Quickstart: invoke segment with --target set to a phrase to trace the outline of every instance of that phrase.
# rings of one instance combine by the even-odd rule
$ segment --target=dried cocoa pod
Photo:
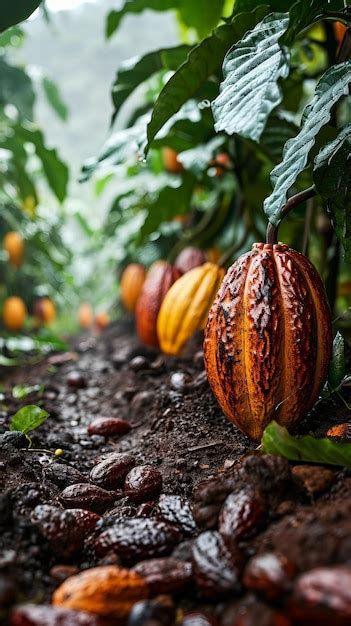
[[[79,509],[75,509],[63,510],[53,506],[47,505],[37,505],[33,511],[31,517],[31,521],[39,530],[43,537],[48,540],[52,552],[64,559],[68,559],[75,555],[80,553],[84,546],[84,542],[86,538],[95,528],[96,524],[100,519],[99,515],[90,511]]]
[[[162,475],[160,471],[153,467],[144,465],[145,466],[136,466],[128,473],[125,479],[124,488],[125,495],[129,497],[133,502],[140,503],[157,498],[161,491],[162,487]]]
[[[96,554],[100,557],[113,550],[125,563],[132,563],[143,559],[166,556],[171,552],[174,546],[180,540],[180,534],[176,527],[168,523],[146,518],[130,518],[123,520],[118,520],[109,528],[101,533],[95,543]]]
[[[134,311],[144,283],[146,274],[144,266],[136,263],[132,263],[125,268],[122,274],[120,284],[120,289],[121,299],[124,306],[128,311],[132,312]]]
[[[121,435],[126,433],[131,430],[131,426],[126,420],[118,418],[110,417],[98,417],[91,422],[88,427],[88,435],[98,435],[108,437],[116,435]]]
[[[234,594],[241,592],[240,577],[243,561],[243,557],[237,548],[230,549],[221,536],[217,531],[206,531],[198,536],[194,541],[192,550],[193,574],[194,579],[197,586],[203,595],[210,598],[216,598],[228,593]]]
[[[62,608],[56,608],[49,605],[33,605],[30,604],[16,607],[12,611],[9,618],[9,626],[104,626],[97,616],[89,613]]]
[[[291,429],[314,405],[327,374],[332,345],[331,316],[322,282],[315,269],[306,257],[283,244],[263,244],[255,243],[251,252],[240,257],[228,271],[209,314],[204,343],[205,364],[210,385],[223,411],[246,435],[255,440],[260,440],[263,430],[272,419]]]
[[[217,525],[219,512],[227,496],[241,484],[237,472],[229,471],[214,477],[200,481],[195,487],[193,493],[193,499],[191,507],[192,513],[195,521],[198,526],[208,529],[215,528]]]
[[[307,626],[314,624],[321,626],[348,626],[351,622],[351,568],[341,565],[327,567],[322,567],[311,570],[301,575],[297,580],[290,601],[289,606],[292,617],[300,623]]]
[[[171,598],[167,596],[162,595],[151,600],[146,600],[138,602],[133,606],[128,619],[128,626],[174,626],[176,615],[176,610]]]
[[[183,249],[177,256],[174,262],[174,266],[183,274],[199,266],[203,265],[207,261],[206,256],[204,252],[198,248],[192,246],[188,246]]]
[[[79,483],[66,487],[60,494],[59,499],[65,508],[71,509],[82,508],[98,513],[102,513],[112,507],[113,503],[122,495],[115,492],[111,492],[94,485],[86,483]]]
[[[192,579],[192,564],[186,561],[181,561],[171,557],[152,559],[140,562],[133,568],[146,582],[152,595],[159,593],[173,593],[185,587]]]
[[[191,535],[195,533],[197,529],[195,521],[193,517],[189,502],[187,499],[177,495],[172,495],[162,494],[159,499],[157,507],[157,518],[174,524],[180,528],[184,535]]]
[[[261,594],[270,601],[280,598],[291,588],[292,580],[296,573],[296,568],[295,564],[282,554],[272,552],[256,555],[250,559],[245,568],[243,578],[243,583],[248,589]]]
[[[113,489],[122,486],[124,480],[129,471],[135,466],[135,458],[129,454],[119,453],[112,453],[95,465],[90,473],[90,479],[94,484],[107,489]]]
[[[238,542],[243,539],[246,539],[258,532],[258,531],[265,519],[265,507],[260,491],[248,485],[246,487],[232,493],[227,497],[220,512],[219,519],[219,531],[224,538],[229,539],[233,539]]]
[[[135,602],[148,597],[148,589],[145,581],[132,571],[114,566],[101,566],[86,570],[69,578],[54,592],[52,601],[54,606],[86,611],[101,616],[120,618],[126,618]]]
[[[165,296],[160,309],[157,320],[157,329],[160,346],[165,353],[179,355],[185,344],[196,331],[203,328],[206,323],[208,313],[224,275],[225,271],[217,265],[208,262],[203,265],[195,268],[186,273],[174,283]]]
[[[158,261],[153,264],[149,270],[136,306],[136,325],[139,338],[145,345],[157,348],[159,346],[156,326],[158,313],[163,300],[167,292],[171,286],[180,275],[180,272],[165,261]]]

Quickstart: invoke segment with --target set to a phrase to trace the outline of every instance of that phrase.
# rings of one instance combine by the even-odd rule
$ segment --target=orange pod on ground
[[[291,428],[310,411],[317,399],[326,378],[332,349],[331,315],[322,282],[316,270],[306,257],[283,244],[267,244],[255,243],[250,252],[240,257],[228,271],[209,314],[204,341],[205,364],[210,385],[224,413],[246,434],[255,441],[260,439],[264,429],[272,419],[285,426]]]
[[[120,287],[121,299],[124,306],[128,311],[132,312],[135,310],[136,304],[141,292],[145,279],[145,268],[140,264],[132,263],[126,267],[122,274]]]
[[[176,355],[180,353],[184,345],[197,330],[204,327],[209,310],[225,273],[223,269],[212,263],[207,263],[193,269],[186,273],[174,283],[167,293],[162,303],[157,321],[158,336],[161,349],[166,353]]]
[[[180,277],[180,272],[165,261],[157,261],[150,268],[143,286],[142,291],[137,303],[136,310],[136,324],[138,336],[143,343],[151,347],[159,347],[157,332],[157,318],[163,300],[170,287]]]

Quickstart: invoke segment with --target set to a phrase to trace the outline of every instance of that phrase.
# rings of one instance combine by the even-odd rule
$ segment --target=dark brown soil
[[[78,556],[62,560],[40,533],[31,516],[34,508],[41,503],[61,507],[59,493],[71,482],[89,482],[89,473],[99,457],[108,452],[132,453],[137,465],[150,465],[160,470],[163,480],[162,494],[179,494],[192,500],[193,486],[209,476],[234,475],[237,470],[236,460],[256,447],[223,416],[209,388],[204,374],[200,339],[189,348],[191,355],[185,359],[167,358],[150,352],[138,344],[130,322],[126,320],[112,325],[98,338],[82,337],[72,348],[73,352],[60,364],[50,357],[38,364],[7,373],[3,378],[4,394],[0,408],[0,429],[4,433],[10,416],[24,404],[40,404],[52,415],[32,436],[32,449],[20,450],[9,444],[0,445],[0,605],[4,610],[13,604],[31,602],[48,605],[53,591],[59,584],[53,569],[57,565],[68,565],[81,570],[107,561],[96,556],[89,540]],[[351,564],[351,478],[348,471],[340,470],[325,473],[312,467],[306,476],[303,469],[294,471],[282,493],[277,493],[273,503],[265,493],[264,500],[267,511],[259,528],[239,546],[247,560],[253,554],[275,551],[286,555],[299,573],[321,565]],[[263,603],[242,589],[237,600],[230,596],[207,598],[193,586],[175,599],[176,607],[204,609],[225,624],[235,626],[237,615],[260,609],[274,612],[266,598]],[[298,430],[322,435],[331,425],[349,420],[349,412],[343,404],[327,402],[320,404]],[[133,427],[127,434],[107,438],[88,434],[87,427],[95,417],[122,417]],[[140,507],[122,494],[109,507],[104,515],[106,528],[111,518],[136,517]],[[18,383],[30,385],[39,383],[44,385],[44,391],[17,401],[12,398],[11,388]],[[187,560],[191,551],[191,540],[187,539],[175,551],[175,557]],[[81,373],[80,388],[73,386],[69,376],[74,371]],[[63,456],[54,457],[52,453],[58,448],[63,450]],[[155,516],[155,506],[150,506],[146,514]],[[59,469],[52,471],[52,463],[61,464]],[[240,625],[259,623],[244,620]]]

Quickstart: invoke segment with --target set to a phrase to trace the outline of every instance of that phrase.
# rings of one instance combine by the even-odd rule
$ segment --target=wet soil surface
[[[10,607],[26,604],[49,605],[54,592],[67,577],[96,566],[133,568],[147,585],[149,598],[129,614],[129,626],[157,626],[179,624],[186,626],[288,626],[294,624],[351,624],[351,471],[289,464],[284,460],[262,455],[222,414],[208,386],[204,372],[200,341],[189,349],[190,356],[183,359],[164,357],[140,347],[128,320],[111,325],[99,338],[82,337],[72,345],[72,353],[51,356],[37,364],[3,375],[0,414],[0,433],[6,431],[10,416],[24,404],[38,404],[50,412],[50,418],[32,434],[32,448],[26,449],[26,443],[0,436],[0,606],[4,624]],[[98,625],[93,615],[60,614],[61,609],[14,609],[11,625]],[[321,435],[332,425],[351,418],[345,404],[321,403],[298,430]],[[13,398],[12,389],[15,384],[42,385],[42,389],[19,401]],[[117,608],[107,612],[106,624],[127,623],[128,618]],[[78,608],[65,600],[62,607]],[[62,456],[52,454],[60,448]]]

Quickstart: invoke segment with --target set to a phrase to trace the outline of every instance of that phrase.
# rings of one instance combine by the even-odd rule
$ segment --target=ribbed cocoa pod
[[[185,344],[196,331],[203,328],[206,324],[208,312],[212,304],[220,284],[224,276],[225,271],[217,265],[208,262],[191,270],[185,274],[170,288],[163,301],[157,320],[157,329],[160,346],[165,353],[177,355],[181,352]]]
[[[145,268],[140,264],[132,263],[125,268],[121,277],[120,288],[121,299],[124,306],[127,310],[132,312],[135,310],[138,299],[140,295],[145,278]]]
[[[228,271],[210,311],[205,334],[204,351],[208,380],[223,411],[242,431],[254,440],[259,440],[265,427],[272,419],[290,428],[309,412],[316,400],[327,374],[332,344],[331,317],[323,285],[318,273],[306,257],[283,244],[267,244],[255,243],[250,252],[240,257]]]
[[[136,306],[136,324],[138,336],[143,343],[151,347],[158,348],[157,323],[157,319],[160,307],[165,296],[170,287],[180,275],[180,272],[165,261],[157,261],[151,267],[148,273]]]
[[[206,261],[206,256],[204,252],[198,248],[191,246],[185,248],[179,253],[174,262],[174,266],[178,269],[184,274],[194,268],[203,265]]]

